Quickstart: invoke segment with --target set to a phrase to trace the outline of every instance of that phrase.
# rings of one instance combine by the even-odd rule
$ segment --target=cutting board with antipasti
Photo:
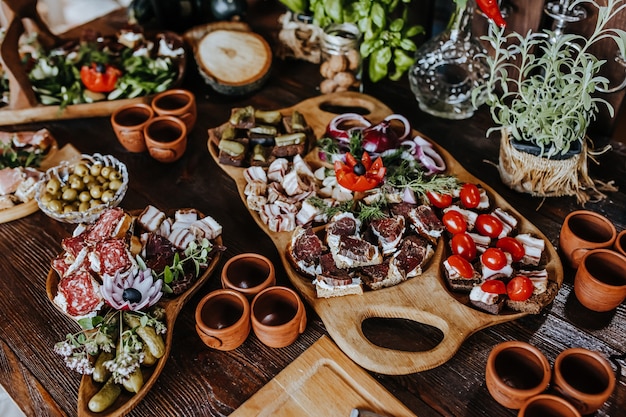
[[[410,127],[408,120],[371,96],[349,91],[315,97],[284,109],[233,108],[229,120],[209,130],[208,149],[217,163],[235,182],[242,199],[260,227],[273,240],[292,284],[316,310],[336,344],[355,362],[373,372],[396,375],[428,370],[444,363],[456,353],[465,339],[478,330],[542,311],[552,302],[563,280],[563,269],[555,249],[541,232],[489,186],[470,174],[444,149]],[[362,323],[369,318],[406,319],[437,328],[443,335],[442,341],[430,350],[414,352],[379,346],[363,335]]]

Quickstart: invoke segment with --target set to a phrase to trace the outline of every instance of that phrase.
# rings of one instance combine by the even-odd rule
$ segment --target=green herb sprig
[[[191,263],[194,269],[194,277],[197,278],[200,274],[201,268],[207,265],[212,245],[208,239],[203,239],[199,244],[195,242],[191,242],[185,250],[182,258],[176,251],[171,265],[166,265],[163,271],[155,276],[158,279],[163,279],[163,293],[173,293],[170,284],[186,274],[185,266]]]

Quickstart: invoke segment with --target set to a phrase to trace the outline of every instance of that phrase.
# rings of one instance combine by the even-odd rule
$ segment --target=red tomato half
[[[460,256],[469,261],[471,261],[476,257],[477,251],[476,245],[474,241],[471,236],[467,233],[459,233],[454,235],[450,241],[450,246],[453,253]]]
[[[472,278],[474,274],[473,268],[469,261],[458,255],[451,255],[447,260],[449,265],[453,268],[464,278]]]
[[[426,195],[432,205],[436,207],[441,209],[446,208],[450,206],[452,202],[452,196],[448,194],[440,193],[433,191],[426,191]]]
[[[515,276],[507,285],[507,294],[509,298],[513,301],[524,301],[531,297],[534,290],[534,286],[532,282],[528,277],[524,276]]]
[[[480,191],[478,187],[474,184],[470,183],[466,183],[461,187],[460,194],[460,200],[464,207],[469,208],[469,209],[474,208],[478,206],[480,202]]]
[[[482,283],[481,286],[482,291],[489,293],[498,294],[506,294],[506,288],[505,284],[501,281],[497,279],[491,279],[493,280],[488,280]]]
[[[481,260],[483,264],[488,268],[496,271],[502,268],[507,265],[507,259],[505,253],[501,249],[497,248],[487,248],[481,256]]]
[[[453,210],[449,210],[444,213],[442,217],[442,221],[448,231],[453,234],[464,233],[467,229],[467,224],[463,215],[459,211]]]
[[[510,236],[506,236],[498,240],[496,244],[496,247],[501,249],[506,252],[510,253],[514,262],[518,262],[523,258],[525,254],[525,250],[523,244],[518,240]]]
[[[489,214],[478,214],[476,221],[475,226],[479,233],[485,236],[489,237],[494,238],[498,237],[501,233],[503,229],[503,224],[498,218],[493,215]]]

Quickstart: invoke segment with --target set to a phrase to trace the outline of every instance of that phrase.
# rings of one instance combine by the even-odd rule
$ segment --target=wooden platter
[[[412,412],[361,368],[355,365],[327,336],[323,336],[253,396],[231,414],[231,417],[258,416],[286,417],[291,416],[311,417],[326,416],[348,417],[353,408],[371,411],[387,416],[402,417],[415,416]],[[329,386],[334,393],[339,391],[342,395],[329,395]]]
[[[133,394],[123,389],[121,394],[113,404],[103,412],[97,413],[92,412],[88,406],[89,401],[99,390],[102,384],[95,383],[90,375],[83,375],[79,386],[77,412],[79,417],[119,417],[127,415],[145,396],[156,382],[165,365],[170,354],[173,338],[175,322],[181,310],[188,300],[205,284],[216,268],[220,260],[222,251],[217,249],[207,268],[191,287],[181,294],[173,298],[162,298],[158,305],[164,308],[165,314],[165,323],[167,330],[164,338],[165,348],[165,353],[153,367],[142,367],[144,383],[139,392]],[[56,306],[53,301],[56,294],[60,276],[51,268],[46,282],[46,290],[49,300]],[[215,247],[221,247],[223,242],[222,237],[218,236],[212,242]],[[134,216],[139,213],[131,212]]]
[[[55,141],[50,150],[48,156],[43,160],[39,170],[44,171],[65,161],[70,162],[75,158],[80,158],[80,152],[69,143],[59,150],[56,141]],[[34,199],[33,199],[25,203],[17,205],[8,209],[0,210],[0,223],[4,223],[16,220],[27,216],[39,210],[38,202]]]
[[[382,374],[399,375],[423,371],[439,366],[451,358],[470,335],[484,328],[523,317],[529,313],[507,313],[496,315],[484,313],[464,304],[449,291],[444,281],[441,263],[445,255],[445,239],[440,239],[434,255],[422,275],[410,279],[398,285],[374,291],[366,291],[363,295],[318,299],[310,279],[299,274],[291,265],[286,255],[286,250],[291,238],[292,232],[275,233],[269,230],[256,213],[251,213],[256,222],[274,242],[291,282],[322,319],[329,333],[337,345],[355,362],[368,370]],[[354,92],[346,92],[314,97],[282,110],[283,115],[289,115],[295,110],[301,112],[318,139],[323,135],[329,121],[339,113],[348,112],[350,108],[358,107],[366,111],[365,117],[373,123],[378,123],[385,117],[393,113],[391,109],[373,97]],[[365,336],[362,329],[362,322],[370,318],[408,319],[438,328],[443,334],[443,340],[431,350],[415,352],[400,351],[376,345]],[[490,187],[469,173],[443,148],[431,141],[446,162],[448,174],[454,174],[462,182],[470,182],[481,185],[489,193],[495,204],[519,218],[519,233],[532,233],[546,242],[547,269],[550,279],[561,285],[563,278],[563,269],[555,248],[550,244],[545,235],[519,213]],[[235,181],[242,200],[246,204],[244,169],[232,166],[219,165]],[[216,145],[209,141],[209,152],[219,164]],[[313,163],[317,160],[317,151],[313,150],[305,159]],[[328,109],[346,109],[332,113]],[[420,133],[414,130],[413,136]]]

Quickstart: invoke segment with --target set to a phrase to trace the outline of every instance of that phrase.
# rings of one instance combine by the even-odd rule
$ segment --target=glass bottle
[[[362,62],[360,52],[360,32],[357,26],[351,23],[343,23],[339,24],[331,24],[325,28],[321,38],[320,46],[321,52],[320,73],[322,77],[320,84],[320,93],[325,94],[335,92],[350,91],[362,91],[362,84],[361,80],[362,68]]]
[[[409,78],[411,89],[417,100],[422,111],[440,117],[450,119],[465,119],[471,117],[474,112],[471,96],[474,88],[484,83],[490,74],[485,58],[477,58],[477,54],[486,53],[480,42],[472,33],[472,21],[476,5],[475,0],[468,0],[465,7],[458,6],[446,30],[423,44],[416,53],[416,61],[409,71]],[[484,98],[479,100],[478,105],[482,104]]]

